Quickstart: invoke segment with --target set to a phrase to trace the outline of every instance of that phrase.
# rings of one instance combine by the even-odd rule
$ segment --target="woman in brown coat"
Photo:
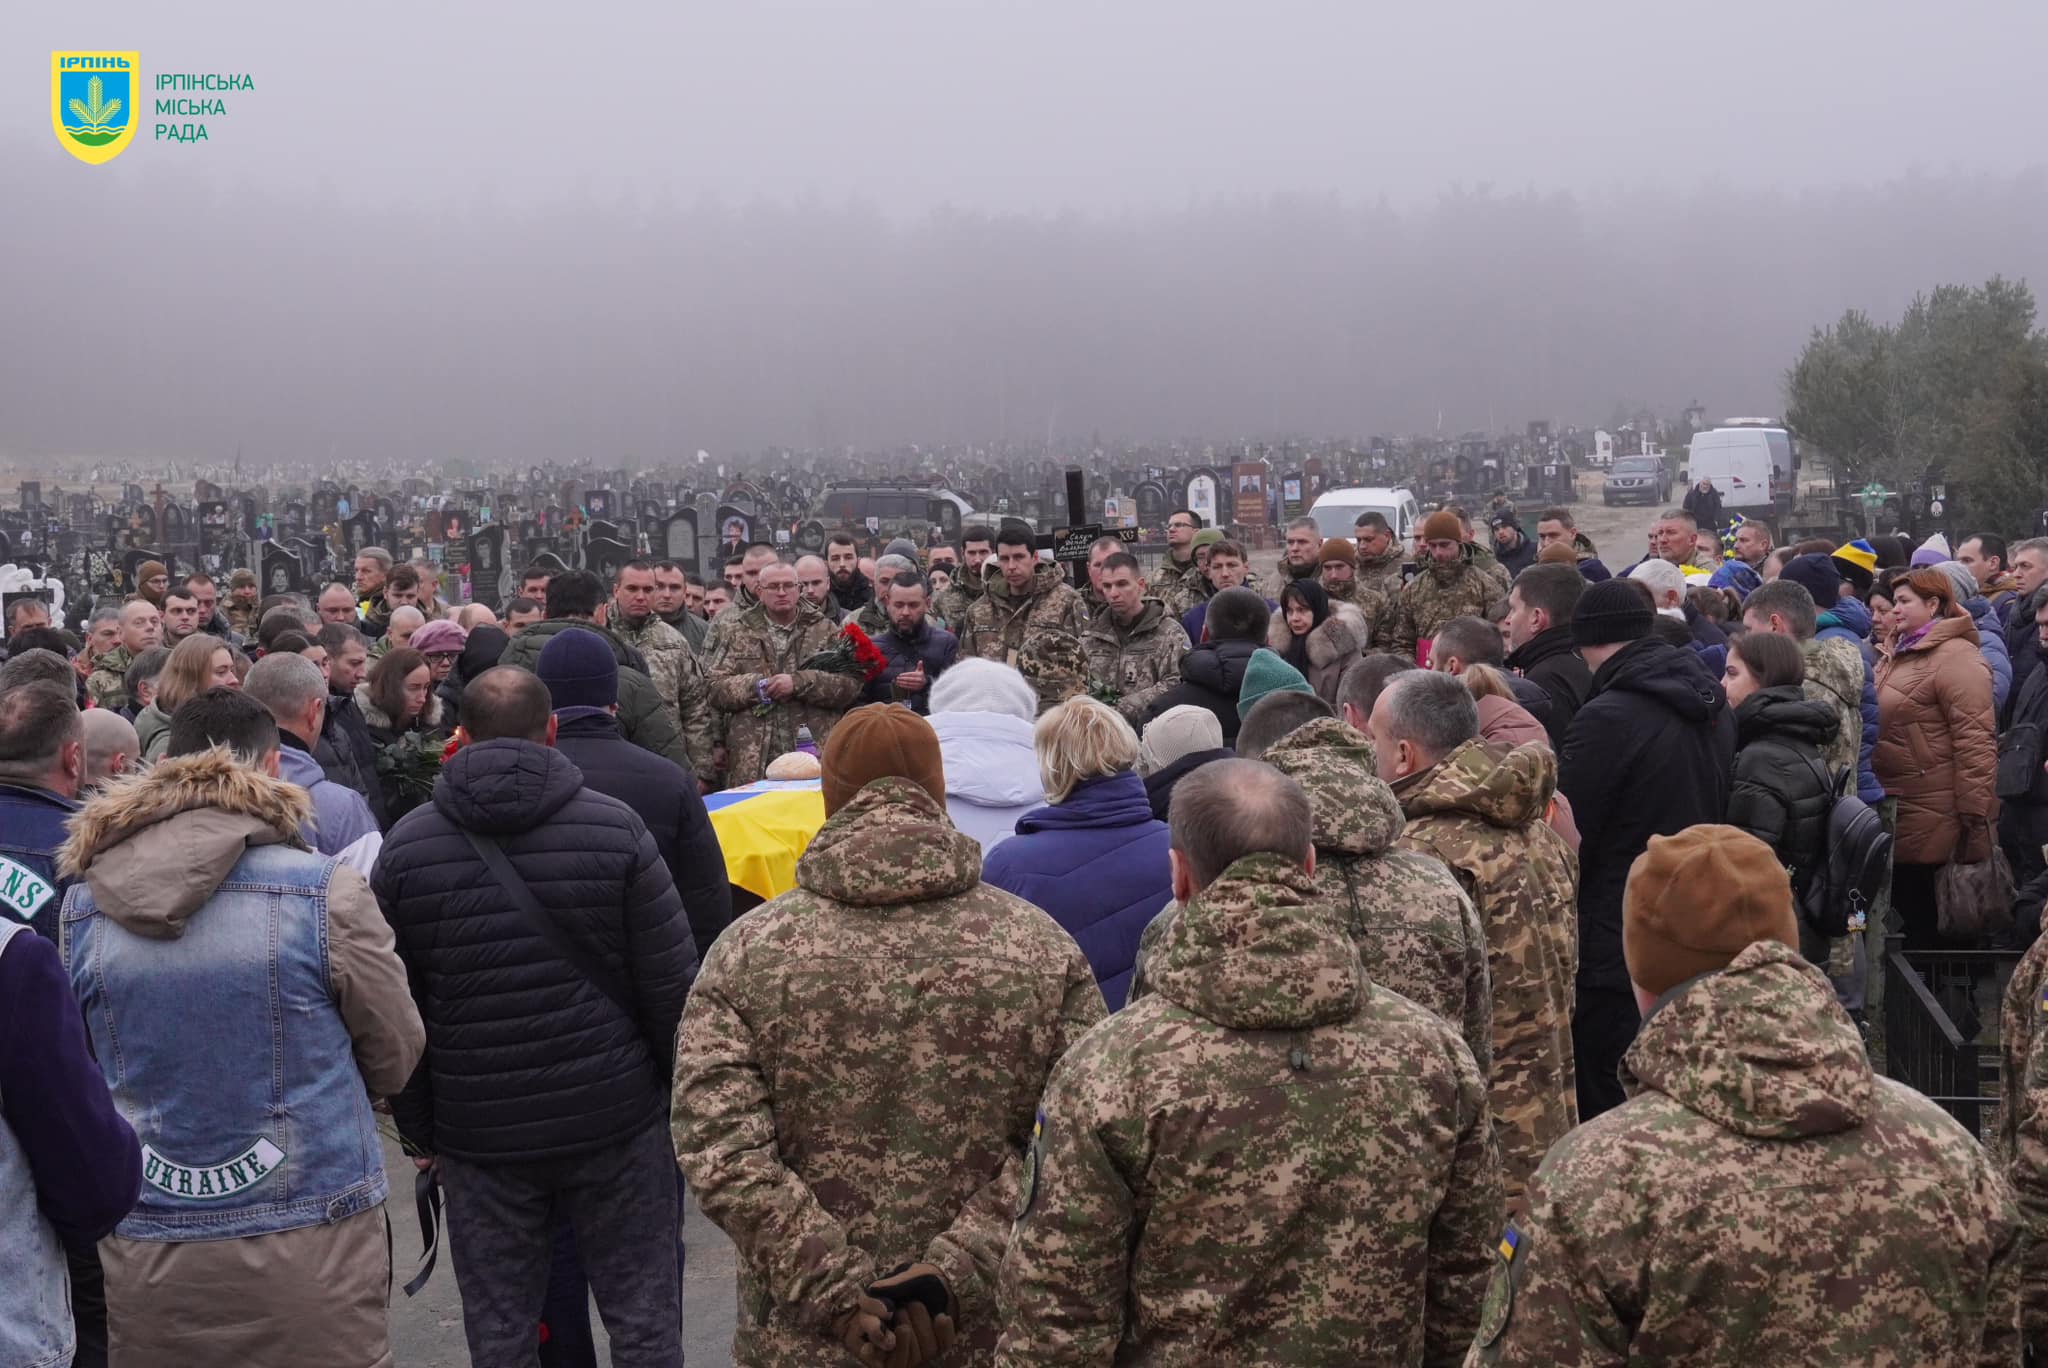
[[[1955,602],[1953,582],[1939,569],[1923,568],[1896,582],[1893,591],[1895,639],[1875,671],[1881,727],[1873,758],[1874,770],[1888,793],[1898,799],[1892,890],[1909,950],[1937,947],[1936,877],[1950,861],[1975,862],[1988,858],[1999,809],[1994,790],[1997,747],[1990,673],[1979,650],[1977,632],[1968,612]]]
[[[1350,603],[1333,602],[1321,585],[1312,579],[1292,580],[1281,590],[1279,606],[1271,617],[1267,646],[1300,671],[1318,696],[1335,707],[1339,680],[1345,668],[1361,655],[1367,639],[1364,615]]]

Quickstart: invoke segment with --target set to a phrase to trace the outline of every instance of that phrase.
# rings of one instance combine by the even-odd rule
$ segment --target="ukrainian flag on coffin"
[[[825,820],[821,781],[815,780],[764,781],[708,795],[704,801],[725,858],[728,882],[767,900],[795,887],[795,864]]]
[[[84,163],[99,164],[112,160],[131,143],[139,117],[140,91],[139,53],[132,51],[58,51],[52,53],[52,122],[59,144]]]

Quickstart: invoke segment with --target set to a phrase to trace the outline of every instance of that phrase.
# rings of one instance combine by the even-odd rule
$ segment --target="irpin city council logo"
[[[61,145],[74,156],[90,165],[110,161],[129,145],[137,125],[139,98],[139,52],[52,52],[52,117],[54,130]]]

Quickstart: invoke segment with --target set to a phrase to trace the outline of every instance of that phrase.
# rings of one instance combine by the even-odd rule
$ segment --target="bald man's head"
[[[1312,872],[1314,863],[1312,814],[1308,798],[1296,780],[1263,763],[1245,759],[1220,760],[1200,767],[1179,781],[1174,790],[1170,826],[1175,896],[1184,900],[1205,889],[1237,861],[1255,853],[1273,853]]]
[[[485,671],[465,686],[462,703],[462,727],[472,742],[506,739],[518,739],[552,745],[555,725],[551,697],[545,684],[532,672],[510,666],[497,666]]]
[[[85,749],[85,785],[93,788],[127,772],[137,761],[140,754],[139,738],[133,725],[116,711],[93,707],[80,715]]]

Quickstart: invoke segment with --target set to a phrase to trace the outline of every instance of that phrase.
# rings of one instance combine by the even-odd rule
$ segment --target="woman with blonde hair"
[[[1112,1012],[1124,1003],[1142,930],[1171,897],[1168,828],[1153,816],[1144,784],[1134,770],[1139,748],[1136,734],[1117,712],[1091,697],[1078,696],[1048,711],[1034,724],[1033,741],[1047,803],[1018,819],[1014,836],[991,849],[985,858],[983,881],[1027,899],[1049,913],[1083,948]]]
[[[240,677],[235,668],[233,650],[219,638],[196,632],[173,648],[157,680],[153,701],[136,716],[135,725],[145,761],[160,760],[168,748],[170,717],[182,703],[215,687],[240,688]]]
[[[1941,869],[1951,862],[1974,863],[1989,858],[1999,810],[1995,789],[1997,746],[1991,673],[1982,656],[1975,621],[1956,600],[1953,580],[1939,568],[1922,566],[1892,584],[1894,636],[1875,667],[1880,726],[1872,766],[1887,794],[1898,799],[1892,890],[1908,950],[1933,949],[1939,944],[1936,886]]]

